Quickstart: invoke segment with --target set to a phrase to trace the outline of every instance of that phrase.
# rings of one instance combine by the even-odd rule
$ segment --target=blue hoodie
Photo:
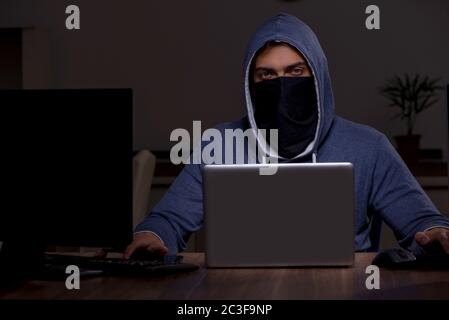
[[[249,41],[244,62],[244,88],[247,110],[247,116],[237,121],[218,125],[217,128],[222,132],[226,129],[257,129],[253,109],[249,88],[249,72],[252,61],[257,51],[268,41],[279,41],[288,43],[300,51],[307,61],[313,73],[318,101],[318,121],[315,137],[300,155],[295,158],[295,162],[351,162],[354,167],[356,201],[355,250],[360,251],[377,251],[379,247],[381,222],[384,221],[393,231],[401,246],[415,252],[420,250],[414,239],[415,233],[437,226],[449,228],[449,220],[441,215],[411,173],[385,135],[370,127],[352,122],[335,115],[332,88],[326,58],[316,36],[308,26],[295,17],[284,13],[280,13],[267,21],[257,30]],[[172,254],[184,250],[191,234],[202,227],[203,221],[202,164],[187,164],[160,201],[146,218],[136,228],[136,232],[150,231],[159,236]]]

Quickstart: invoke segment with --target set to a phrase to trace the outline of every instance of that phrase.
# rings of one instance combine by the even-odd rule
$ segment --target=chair
[[[135,228],[137,224],[141,222],[149,212],[149,198],[156,162],[156,158],[149,150],[140,150],[133,156],[133,227]]]

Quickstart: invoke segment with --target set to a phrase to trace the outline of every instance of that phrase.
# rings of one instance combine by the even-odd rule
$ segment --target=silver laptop
[[[336,163],[266,164],[224,165],[205,165],[203,172],[203,184],[206,246],[206,263],[208,267],[276,267],[299,266],[349,266],[353,264],[354,256],[354,176],[352,163]],[[277,172],[273,175],[260,175],[259,168],[268,166],[277,166]]]

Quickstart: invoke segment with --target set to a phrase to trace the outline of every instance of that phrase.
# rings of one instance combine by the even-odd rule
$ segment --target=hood
[[[304,57],[308,63],[312,71],[315,83],[317,98],[318,116],[318,120],[315,137],[309,144],[302,153],[292,159],[298,159],[312,154],[313,162],[316,162],[318,147],[325,138],[326,134],[330,128],[335,115],[334,112],[334,102],[327,62],[325,55],[314,32],[303,22],[294,16],[286,13],[279,13],[261,25],[252,36],[247,46],[244,63],[244,88],[247,111],[249,121],[254,133],[257,138],[257,127],[254,116],[254,110],[249,87],[250,81],[250,76],[249,71],[254,57],[258,50],[267,42],[274,41],[285,42],[296,48]],[[258,137],[259,146],[264,152],[272,157],[283,159],[272,150],[267,150],[265,141],[261,142]]]

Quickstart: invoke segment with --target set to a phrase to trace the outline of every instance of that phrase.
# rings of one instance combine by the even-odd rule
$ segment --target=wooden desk
[[[381,269],[380,290],[366,290],[365,285],[366,276],[365,269],[373,259],[373,254],[365,253],[357,253],[354,268],[295,268],[281,269],[277,268],[267,269],[208,269],[204,267],[204,253],[184,253],[185,261],[201,265],[200,270],[194,272],[142,278],[142,277],[131,278],[103,277],[82,279],[80,290],[66,290],[64,282],[32,281],[11,292],[0,291],[0,299],[201,299],[360,299],[449,299],[449,271],[393,271]]]

